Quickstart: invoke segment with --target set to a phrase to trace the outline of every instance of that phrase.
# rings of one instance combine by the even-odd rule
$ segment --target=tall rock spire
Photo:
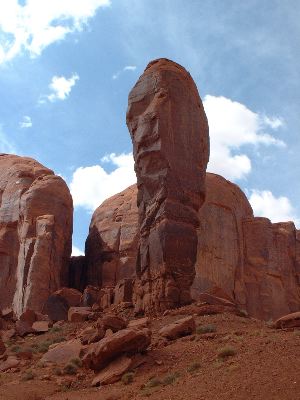
[[[189,73],[181,66],[167,59],[158,59],[150,63],[130,93],[127,114],[127,124],[132,138],[138,187],[139,227],[140,231],[139,248],[137,260],[137,281],[135,289],[135,302],[137,311],[156,312],[188,303],[190,299],[190,290],[195,274],[194,266],[197,254],[197,241],[198,211],[205,199],[205,175],[209,154],[209,140],[207,119],[195,84]]]

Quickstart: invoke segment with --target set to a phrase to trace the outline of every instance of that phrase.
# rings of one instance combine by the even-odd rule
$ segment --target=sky
[[[238,184],[248,197],[256,215],[270,218],[273,222],[293,220],[300,229],[300,159],[300,2],[296,0],[185,0],[0,0],[0,152],[17,154],[32,157],[64,178],[72,193],[74,205],[73,255],[82,254],[93,211],[108,197],[123,190],[136,180],[133,169],[132,144],[125,122],[128,94],[150,60],[162,57],[172,59],[185,67],[191,74],[197,85],[209,121],[211,149],[208,171],[217,173]]]

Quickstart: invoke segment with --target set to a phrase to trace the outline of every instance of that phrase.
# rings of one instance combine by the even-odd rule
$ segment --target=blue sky
[[[235,0],[25,0],[0,0],[0,151],[33,157],[65,178],[72,192],[75,206],[73,244],[78,249],[83,250],[93,210],[107,197],[122,190],[135,181],[131,152],[132,147],[125,121],[128,93],[150,60],[161,57],[167,57],[181,64],[190,72],[198,87],[209,120],[211,143],[211,158],[208,170],[218,173],[235,182],[245,191],[257,215],[270,217],[273,222],[293,219],[300,227],[300,187],[299,183],[300,125],[300,2],[296,0],[249,0],[242,2]]]

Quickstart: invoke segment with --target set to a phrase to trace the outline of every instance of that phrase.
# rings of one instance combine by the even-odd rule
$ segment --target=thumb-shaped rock
[[[209,140],[207,119],[195,84],[189,73],[181,66],[167,59],[158,59],[149,64],[129,95],[127,115],[127,123],[133,144],[135,167],[137,178],[140,240],[137,261],[137,280],[135,290],[135,299],[136,311],[159,312],[169,308],[188,303],[190,299],[190,288],[195,276],[195,264],[197,253],[197,241],[198,211],[205,199],[205,175],[209,154]]]

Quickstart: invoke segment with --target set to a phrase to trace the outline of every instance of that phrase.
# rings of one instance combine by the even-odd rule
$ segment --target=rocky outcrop
[[[159,332],[158,333],[159,335],[166,338],[170,340],[174,340],[180,337],[186,336],[195,333],[196,329],[196,324],[195,320],[193,316],[190,316],[183,318],[161,328]]]
[[[238,300],[250,314],[264,320],[275,319],[287,314],[300,310],[300,296],[299,275],[297,275],[298,262],[297,257],[298,244],[297,239],[297,230],[292,222],[280,223],[276,223],[272,224],[267,218],[251,218],[243,221],[244,255],[244,270],[242,276],[242,280],[245,286],[244,292],[239,294]]]
[[[85,262],[88,267],[86,274],[88,284],[104,287],[110,287],[114,286],[121,280],[127,278],[131,278],[135,276],[138,236],[138,225],[136,199],[137,190],[135,184],[124,191],[103,202],[95,211],[93,215],[89,230],[89,234],[86,243],[86,258]]]
[[[31,158],[20,157],[14,155],[0,154],[0,308],[13,307],[15,313],[19,316],[26,307],[39,312],[49,295],[67,282],[68,276],[68,264],[71,251],[72,219],[73,206],[69,190],[63,179]]]
[[[196,274],[192,287],[192,295],[194,299],[198,299],[201,292],[203,292],[216,286],[223,289],[231,298],[235,297],[237,292],[244,292],[244,287],[241,276],[244,263],[243,226],[242,226],[244,218],[253,218],[253,211],[245,195],[238,186],[230,182],[221,176],[207,172],[206,182],[207,186],[206,200],[199,212],[198,247],[197,261],[195,266]]]
[[[239,308],[247,311],[251,316],[265,320],[274,319],[300,309],[300,296],[299,292],[300,274],[300,235],[292,223],[272,224],[267,218],[254,218],[252,209],[246,197],[239,187],[218,175],[207,173],[206,181],[207,189],[205,202],[199,212],[200,224],[198,230],[198,252],[195,267],[196,275],[191,289],[192,297],[196,300],[203,301],[212,295],[236,303]],[[136,191],[134,186],[119,194],[122,199],[127,198],[131,205],[131,225],[127,225],[129,230],[135,238],[137,231],[138,210],[131,196],[136,196]],[[132,241],[128,251],[132,256],[132,263],[130,269],[130,277],[133,270],[137,252],[137,241]],[[123,297],[118,294],[123,286],[122,280],[117,283],[115,290],[115,300]],[[105,208],[110,208],[110,198],[104,204]],[[111,198],[115,204],[118,195]],[[100,206],[96,212],[102,212]],[[105,233],[109,238],[109,229]],[[111,225],[116,229],[115,223]]]
[[[208,122],[196,86],[188,72],[181,66],[167,59],[158,59],[149,64],[129,95],[127,115],[127,123],[132,139],[138,190],[137,202],[139,210],[139,246],[137,260],[137,282],[134,302],[137,311],[159,312],[173,307],[191,302],[190,288],[195,276],[194,266],[197,253],[197,241],[198,211],[205,199],[205,173],[209,155]]]
[[[146,350],[151,341],[151,332],[147,329],[140,330],[130,329],[123,329],[103,339],[96,343],[90,345],[86,353],[83,358],[83,363],[85,367],[90,368],[97,371],[103,368],[115,359],[123,355],[130,354],[135,354]]]

